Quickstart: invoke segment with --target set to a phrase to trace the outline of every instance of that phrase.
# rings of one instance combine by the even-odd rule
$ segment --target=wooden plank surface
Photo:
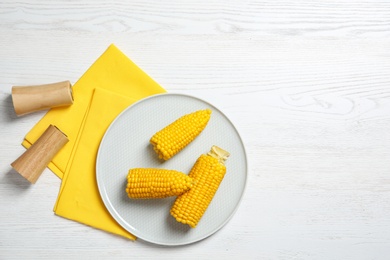
[[[200,259],[388,259],[390,250],[390,1],[385,1],[161,1],[0,1],[0,259],[87,259],[98,258],[175,259],[179,258]],[[243,138],[249,159],[248,185],[239,209],[227,225],[208,239],[188,246],[169,248],[156,246],[139,241],[132,242],[54,215],[52,210],[58,194],[60,180],[47,169],[33,187],[13,171],[10,165],[24,150],[20,144],[24,136],[45,112],[16,117],[10,95],[12,86],[40,84],[68,80],[74,83],[112,42],[169,92],[196,95],[220,108],[235,124]]]

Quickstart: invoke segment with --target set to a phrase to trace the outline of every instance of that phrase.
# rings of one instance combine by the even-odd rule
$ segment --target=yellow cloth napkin
[[[96,181],[95,168],[97,154],[101,140],[110,124],[121,111],[136,100],[120,96],[108,91],[96,88],[92,98],[91,104],[87,113],[84,125],[80,133],[79,141],[77,145],[76,151],[66,171],[62,182],[61,189],[56,206],[54,210],[57,215],[89,225],[133,240],[136,238],[124,229],[114,220],[106,209],[100,196]]]
[[[95,62],[74,85],[72,89],[74,100],[74,104],[70,106],[66,107],[53,108],[41,119],[25,137],[22,145],[27,148],[38,139],[50,124],[55,125],[68,136],[69,141],[56,155],[48,167],[61,179],[69,162],[75,146],[78,141],[79,135],[94,89],[99,88],[106,89],[121,95],[130,97],[136,100],[138,100],[151,95],[165,92],[165,90],[160,86],[119,50],[114,45],[110,45],[109,47]]]
[[[28,148],[36,141],[50,124],[55,125],[68,136],[69,142],[58,152],[49,165],[50,169],[63,180],[55,209],[55,214],[132,239],[135,237],[127,232],[112,219],[102,202],[97,189],[95,177],[95,164],[97,150],[105,130],[114,118],[127,106],[133,102],[151,95],[166,92],[162,88],[119,50],[113,44],[107,49],[72,87],[74,104],[68,107],[53,108],[38,122],[26,136],[22,145]],[[82,162],[86,163],[84,167]]]

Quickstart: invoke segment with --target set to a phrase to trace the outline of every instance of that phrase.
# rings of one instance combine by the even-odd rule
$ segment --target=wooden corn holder
[[[50,125],[34,144],[16,160],[10,165],[16,170],[16,171],[30,182],[34,184],[40,176],[43,171],[55,155],[68,141],[67,136],[63,133],[56,127],[52,125]]]
[[[50,84],[31,86],[12,86],[12,98],[15,111],[18,116],[24,115],[29,113],[54,107],[64,106],[73,104],[73,99],[71,85],[69,81],[59,82]]]

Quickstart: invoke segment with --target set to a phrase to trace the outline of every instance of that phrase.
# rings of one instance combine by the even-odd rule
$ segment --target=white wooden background
[[[152,259],[390,259],[390,1],[309,0],[305,1],[244,0],[170,1],[147,0],[51,1],[1,0],[0,5],[0,259]],[[24,136],[45,113],[40,112],[17,118],[13,110],[10,94],[12,85],[41,84],[69,79],[73,84],[111,43],[115,44],[168,91],[196,95],[214,104],[227,114],[236,125],[244,139],[249,159],[249,182],[240,207],[229,223],[214,235],[198,243],[181,247],[161,247],[139,241],[132,242],[54,215],[52,211],[61,181],[47,169],[35,185],[30,185],[13,171],[9,164],[25,150],[20,144]]]

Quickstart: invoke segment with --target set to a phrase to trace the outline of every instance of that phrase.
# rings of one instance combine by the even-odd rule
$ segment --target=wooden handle
[[[34,144],[16,160],[10,165],[20,174],[29,181],[34,184],[40,176],[43,171],[55,155],[68,141],[67,136],[56,127],[52,125],[50,125]]]
[[[73,104],[73,98],[72,94],[71,85],[69,81],[59,82],[50,84],[31,86],[12,86],[12,98],[15,111],[18,116],[24,115],[33,112],[40,110],[48,109],[53,107],[64,106]]]

